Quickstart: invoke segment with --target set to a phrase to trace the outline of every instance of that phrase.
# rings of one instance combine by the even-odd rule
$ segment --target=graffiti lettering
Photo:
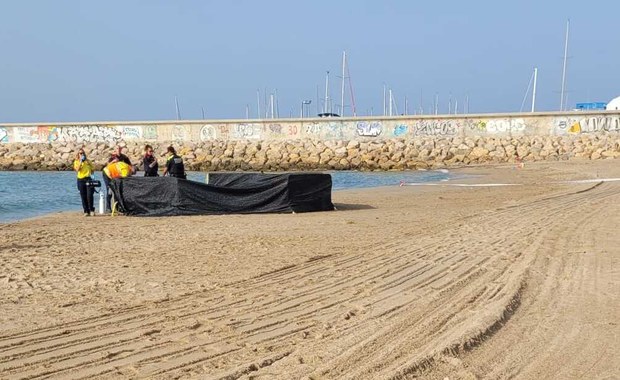
[[[306,125],[305,132],[307,134],[316,135],[320,134],[321,130],[321,125],[314,123],[312,124],[310,124]]]
[[[289,125],[288,128],[288,132],[289,136],[297,135],[298,131],[298,129],[296,125]]]
[[[456,135],[457,131],[457,125],[451,121],[433,120],[424,120],[418,122],[414,125],[413,132],[414,136],[433,136],[438,135],[442,136],[451,135],[449,136]]]
[[[567,132],[576,133],[609,132],[616,132],[620,131],[620,117],[616,116],[609,116],[605,117],[593,117],[582,119],[582,120],[571,125],[570,130],[569,128]]]
[[[255,138],[260,138],[260,127],[255,128],[255,125],[249,124],[239,124],[234,127],[234,133],[235,137],[240,138],[244,138],[248,139]]]
[[[138,140],[142,138],[142,127],[140,126],[122,126],[121,129],[121,135],[123,139],[128,140],[132,139],[136,139]]]
[[[362,136],[374,137],[379,136],[382,132],[382,123],[377,121],[369,122],[362,121],[357,123],[356,127],[357,135]]]
[[[273,134],[282,134],[282,126],[279,124],[271,124],[268,126],[269,132],[271,132]]]
[[[93,125],[91,126],[78,126],[60,127],[60,138],[67,141],[84,142],[98,142],[102,141],[109,142],[116,142],[122,139],[121,132],[116,129],[117,128]]]
[[[486,122],[486,131],[489,133],[507,133],[522,132],[525,128],[525,121],[522,119],[501,119],[497,120],[490,120]]]

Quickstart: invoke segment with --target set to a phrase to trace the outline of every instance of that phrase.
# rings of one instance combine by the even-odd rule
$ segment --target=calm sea
[[[81,203],[76,184],[74,172],[68,171],[64,172],[0,172],[0,222],[7,222],[30,218],[54,212],[80,210]],[[334,190],[388,186],[398,186],[400,181],[411,182],[432,182],[448,180],[453,178],[452,173],[445,171],[416,171],[394,172],[368,172],[339,171],[331,172]],[[205,173],[191,172],[188,179],[201,182],[205,182]],[[102,180],[100,172],[95,175],[97,180]],[[98,195],[95,193],[95,204],[98,205]]]

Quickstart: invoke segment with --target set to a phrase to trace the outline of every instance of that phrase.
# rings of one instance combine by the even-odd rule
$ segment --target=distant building
[[[620,96],[615,98],[608,103],[606,107],[606,110],[620,110]]]
[[[605,110],[607,105],[607,103],[601,102],[588,102],[584,103],[577,103],[576,106],[575,110],[579,111],[596,110]]]

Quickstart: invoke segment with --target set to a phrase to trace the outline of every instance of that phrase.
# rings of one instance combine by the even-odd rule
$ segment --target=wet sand
[[[318,213],[147,218],[98,216],[87,218],[77,213],[64,213],[0,226],[0,378],[179,378],[224,379],[470,379],[483,378],[552,379],[616,378],[620,372],[620,233],[620,182],[565,183],[561,181],[620,177],[618,160],[526,164],[520,171],[510,164],[457,169],[477,176],[457,183],[485,184],[512,183],[520,186],[459,187],[447,186],[407,186],[333,192],[333,200],[339,211]]]

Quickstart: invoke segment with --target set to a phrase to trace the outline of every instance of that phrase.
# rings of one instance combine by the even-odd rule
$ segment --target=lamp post
[[[304,107],[305,105],[309,105],[311,104],[311,100],[303,100],[301,104],[301,117],[302,119],[305,115],[304,111]]]

